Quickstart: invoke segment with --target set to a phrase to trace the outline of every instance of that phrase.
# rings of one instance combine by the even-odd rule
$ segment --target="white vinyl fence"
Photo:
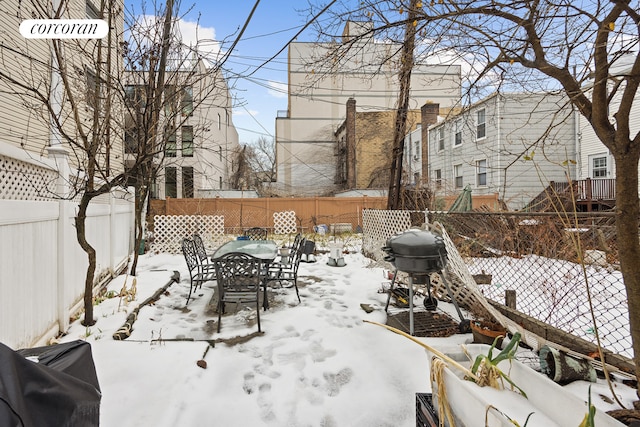
[[[0,342],[14,349],[46,344],[47,340],[68,328],[70,316],[82,308],[86,270],[88,263],[87,256],[77,243],[74,219],[78,202],[59,199],[54,195],[69,194],[65,189],[68,180],[59,177],[69,176],[65,153],[51,153],[49,158],[37,158],[13,147],[0,144]],[[119,273],[126,265],[133,246],[134,214],[132,192],[122,189],[96,199],[89,207],[86,231],[87,239],[97,252],[97,263],[95,289],[105,280]]]

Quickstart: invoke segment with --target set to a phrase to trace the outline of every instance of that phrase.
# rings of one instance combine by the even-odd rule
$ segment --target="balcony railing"
[[[616,196],[615,183],[616,183],[615,179],[594,179],[588,178],[584,180],[579,180],[575,182],[577,187],[576,187],[578,199],[587,201],[596,200],[615,200]]]
[[[615,187],[615,179],[596,179],[586,178],[588,179],[572,181],[577,201],[615,200],[616,196]],[[551,182],[550,186],[558,193],[566,192],[568,185],[566,182]]]

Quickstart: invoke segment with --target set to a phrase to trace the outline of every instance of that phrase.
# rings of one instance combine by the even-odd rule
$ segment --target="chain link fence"
[[[516,310],[595,344],[597,331],[603,346],[614,353],[633,358],[628,319],[628,309],[624,284],[620,270],[613,214],[607,213],[572,214],[566,217],[556,214],[475,212],[453,213],[430,213],[426,214],[430,223],[437,221],[443,225],[451,237],[486,298],[504,304],[506,290],[515,290],[517,298]]]

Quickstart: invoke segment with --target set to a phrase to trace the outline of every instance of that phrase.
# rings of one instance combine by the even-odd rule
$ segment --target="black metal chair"
[[[213,266],[211,262],[212,257],[207,253],[204,244],[203,240],[199,234],[194,234],[192,239],[194,243],[196,252],[200,266],[202,271],[212,270]]]
[[[277,282],[282,286],[283,281],[292,283],[295,288],[298,301],[301,302],[299,291],[297,284],[298,269],[302,256],[302,249],[304,246],[306,239],[302,238],[300,234],[297,234],[294,240],[290,255],[286,262],[274,262],[269,265],[266,282]]]
[[[261,287],[264,283],[264,276],[265,272],[264,261],[250,255],[238,252],[232,252],[221,256],[212,260],[216,274],[216,278],[218,285],[218,332],[220,332],[221,326],[221,317],[225,310],[225,304],[233,302],[237,304],[250,303],[255,303],[256,307],[258,331],[261,332],[260,315],[260,311],[259,304]]]
[[[199,260],[194,240],[185,237],[182,242],[182,251],[186,261],[190,276],[190,288],[186,304],[188,304],[191,295],[194,289],[195,289],[199,286],[201,287],[204,282],[216,280],[215,271],[212,269],[203,268]]]
[[[244,231],[244,236],[248,237],[250,241],[251,240],[266,240],[268,232],[266,228],[258,227],[253,227]]]

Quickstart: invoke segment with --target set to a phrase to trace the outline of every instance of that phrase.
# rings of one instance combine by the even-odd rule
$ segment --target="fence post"
[[[117,189],[112,189],[109,193],[110,218],[109,225],[110,229],[109,230],[109,271],[112,278],[115,274],[115,249],[114,244],[116,236],[114,235],[116,228],[116,205],[115,201],[116,199],[114,193]]]
[[[506,290],[505,293],[505,305],[510,308],[515,310],[516,308],[516,290]]]
[[[69,326],[69,316],[67,304],[68,298],[66,287],[66,272],[67,272],[65,255],[69,253],[67,244],[75,234],[74,229],[69,222],[71,211],[71,202],[65,199],[70,195],[69,181],[70,169],[68,159],[68,152],[60,145],[53,145],[48,148],[49,157],[53,159],[56,163],[58,168],[58,175],[56,185],[56,194],[59,198],[59,214],[57,232],[57,276],[55,281],[57,289],[57,312],[59,331],[66,331]]]

